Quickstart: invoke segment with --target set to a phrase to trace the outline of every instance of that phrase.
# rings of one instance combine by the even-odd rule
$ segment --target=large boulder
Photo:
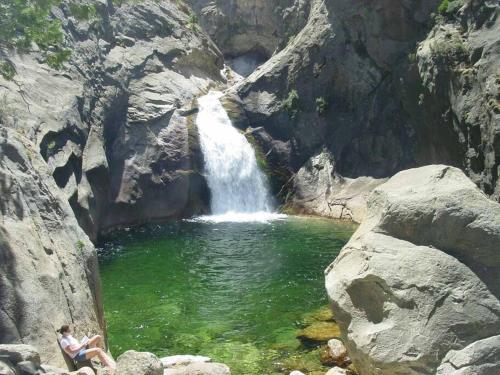
[[[343,339],[353,363],[361,374],[396,374],[401,375],[434,374],[443,359],[448,353],[500,333],[500,310],[498,276],[500,272],[500,205],[490,200],[458,169],[439,164],[400,172],[384,184],[375,189],[368,201],[368,216],[326,272],[326,286]],[[492,342],[482,344],[493,350]]]
[[[103,334],[104,325],[97,257],[94,247],[78,224],[67,200],[54,181],[36,146],[22,135],[14,130],[0,126],[0,302],[0,343],[29,343],[38,347],[40,355],[30,346],[18,346],[2,345],[0,351],[16,361],[29,360],[38,363],[43,362],[61,366],[65,365],[55,330],[63,324],[72,323],[78,333],[93,332]]]
[[[148,352],[138,352],[130,349],[118,357],[117,362],[116,375],[163,375],[163,365],[159,358],[153,354]]]

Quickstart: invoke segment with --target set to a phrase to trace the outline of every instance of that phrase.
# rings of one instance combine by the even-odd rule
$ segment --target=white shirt
[[[78,340],[77,340],[71,335],[66,335],[68,336],[63,336],[60,342],[62,348],[65,349],[66,349],[66,347],[76,344],[77,345],[79,344]],[[79,352],[75,352],[75,353],[71,355],[71,358],[75,358],[78,353]]]

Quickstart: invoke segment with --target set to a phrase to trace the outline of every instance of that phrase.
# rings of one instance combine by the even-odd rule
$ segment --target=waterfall
[[[199,134],[201,147],[204,157],[206,178],[211,192],[211,204],[212,218],[217,218],[221,221],[242,221],[267,220],[273,211],[272,199],[268,191],[263,173],[259,170],[254,150],[244,135],[233,127],[229,118],[219,99],[223,94],[212,90],[206,95],[198,99],[199,109],[196,122]]]

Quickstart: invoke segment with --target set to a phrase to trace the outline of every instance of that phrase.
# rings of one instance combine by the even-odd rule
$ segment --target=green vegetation
[[[442,0],[437,9],[438,13],[442,15],[452,16],[454,14],[465,4],[465,0]]]
[[[299,108],[300,100],[298,92],[294,89],[292,89],[288,94],[287,98],[282,102],[282,104],[283,108],[287,111],[293,120],[296,116],[298,112]]]
[[[328,104],[325,98],[323,97],[319,97],[315,99],[316,106],[316,110],[319,115],[323,115],[325,112],[328,106]]]
[[[70,11],[73,16],[78,20],[83,21],[81,20],[91,21],[99,19],[96,8],[94,4],[84,4],[70,3],[69,6]]]
[[[449,4],[449,0],[442,0],[442,1],[438,7],[438,12],[441,14],[445,14],[448,8]]]
[[[196,16],[197,15],[192,13],[189,15],[187,27],[192,30],[194,31],[198,30],[199,27],[198,22],[198,17]]]
[[[85,246],[84,242],[80,240],[78,240],[75,245],[77,250],[80,252],[82,252]]]
[[[468,46],[464,43],[458,35],[455,35],[446,40],[437,41],[431,45],[431,51],[433,55],[437,62],[450,66],[457,65],[463,62],[468,62],[470,53]]]
[[[43,53],[45,62],[53,68],[58,69],[62,67],[63,62],[67,60],[71,54],[69,50],[63,48],[63,44],[64,40],[60,21],[49,17],[51,7],[59,5],[60,0],[0,0],[0,13],[2,16],[0,19],[0,39],[2,44],[8,48],[16,48],[21,52],[25,52],[29,50],[33,43],[37,45]]]
[[[12,64],[8,61],[4,60],[0,60],[0,73],[3,77],[4,79],[8,80],[12,80],[15,74],[15,70]]]

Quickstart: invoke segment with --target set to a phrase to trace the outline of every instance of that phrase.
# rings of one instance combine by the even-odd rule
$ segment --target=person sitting
[[[83,362],[97,356],[103,365],[113,370],[115,369],[116,365],[112,358],[107,355],[102,349],[103,343],[102,336],[96,335],[89,339],[88,342],[81,343],[72,336],[69,325],[63,325],[58,331],[62,336],[60,342],[62,348],[75,362]]]

